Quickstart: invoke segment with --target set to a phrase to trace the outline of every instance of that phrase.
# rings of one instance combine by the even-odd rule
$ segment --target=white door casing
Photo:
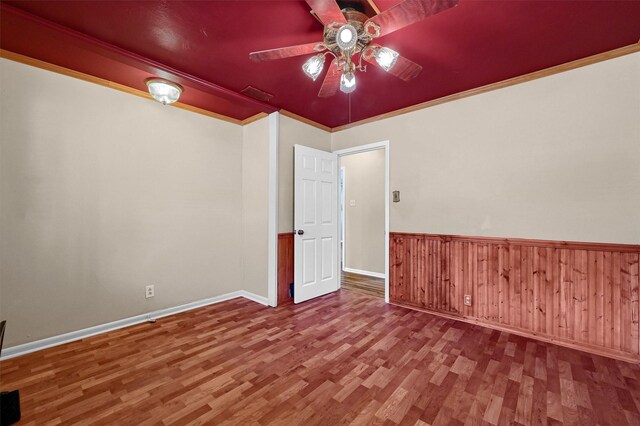
[[[338,170],[338,158],[335,154],[295,144],[294,192],[294,303],[299,303],[338,290],[339,281],[338,270],[338,210],[337,206]]]

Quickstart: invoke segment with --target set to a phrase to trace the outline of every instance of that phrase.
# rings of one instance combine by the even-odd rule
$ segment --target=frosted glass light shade
[[[396,64],[399,54],[393,50],[385,47],[381,47],[378,51],[375,57],[377,62],[385,71],[389,71]]]
[[[336,34],[336,42],[340,49],[344,51],[354,48],[358,41],[357,30],[351,24],[346,24],[339,28]]]
[[[356,81],[355,74],[351,72],[347,72],[349,73],[344,73],[341,77],[340,86],[340,90],[345,93],[350,93],[354,91],[356,87]]]
[[[161,79],[147,79],[146,84],[151,95],[155,99],[159,102],[165,105],[176,102],[179,98],[182,92],[182,87],[174,83]]]
[[[307,60],[302,66],[304,73],[314,81],[318,78],[323,68],[325,60],[325,56],[321,54],[312,57]]]

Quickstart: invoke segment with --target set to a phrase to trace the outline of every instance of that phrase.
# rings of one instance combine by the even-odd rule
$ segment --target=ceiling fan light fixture
[[[353,25],[346,24],[340,27],[336,33],[336,42],[338,46],[341,50],[346,51],[353,49],[357,43],[358,40],[357,31]]]
[[[381,47],[377,52],[375,57],[376,61],[380,66],[382,68],[387,72],[392,69],[395,65],[399,56],[399,54],[395,51],[386,47]]]
[[[349,93],[353,92],[356,88],[356,80],[354,72],[348,72],[341,75],[340,86],[340,90],[344,93]]]
[[[176,102],[179,98],[183,90],[181,86],[166,80],[157,78],[148,78],[145,82],[152,97],[159,102],[165,105]]]
[[[319,54],[313,56],[306,61],[302,66],[304,73],[314,81],[318,78],[323,69],[325,60],[325,54]]]

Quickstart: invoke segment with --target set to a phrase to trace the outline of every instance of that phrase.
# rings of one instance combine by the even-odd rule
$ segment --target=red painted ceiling
[[[376,40],[424,67],[422,73],[411,82],[404,82],[371,65],[365,73],[357,73],[357,90],[349,96],[341,93],[323,99],[316,97],[323,78],[313,82],[302,73],[301,66],[309,55],[259,63],[249,61],[249,52],[322,40],[323,27],[309,12],[309,6],[303,1],[211,1],[207,2],[145,1],[2,1],[0,46],[5,49],[143,90],[145,78],[155,74],[186,86],[181,102],[239,119],[247,118],[261,111],[270,112],[282,108],[327,126],[333,127],[564,63],[635,43],[640,40],[640,1],[515,1],[461,0],[459,6]],[[257,101],[238,93],[249,84],[275,96],[267,103]],[[400,0],[374,0],[382,11],[396,4]]]

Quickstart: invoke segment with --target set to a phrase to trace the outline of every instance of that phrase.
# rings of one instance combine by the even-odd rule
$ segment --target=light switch
[[[355,207],[356,205],[356,200],[351,200],[350,199],[349,204],[351,207]]]

